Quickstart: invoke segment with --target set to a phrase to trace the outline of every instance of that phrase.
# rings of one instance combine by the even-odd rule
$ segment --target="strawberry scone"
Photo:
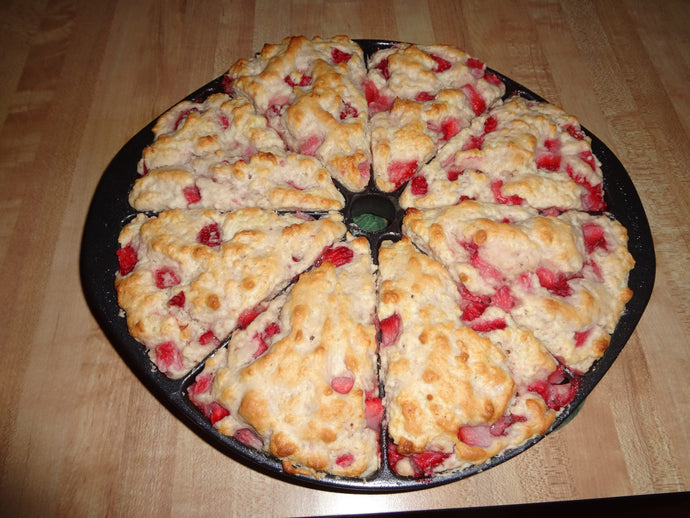
[[[325,248],[344,235],[345,227],[339,215],[329,215],[317,220],[307,220],[291,215],[282,215],[258,209],[245,209],[234,212],[222,213],[213,211],[171,210],[152,218],[140,213],[122,231],[119,237],[121,247],[118,251],[119,269],[115,281],[119,304],[125,313],[130,334],[145,345],[159,370],[173,379],[185,374],[221,344],[235,328],[245,326],[261,303],[284,289],[297,275],[311,267]]]
[[[323,472],[349,477],[367,477],[378,470],[380,463],[378,440],[382,412],[378,391],[375,315],[375,271],[367,239],[359,238],[334,244],[320,259],[318,266],[301,276],[289,290],[272,301],[246,328],[234,334],[228,345],[207,361],[205,368],[188,390],[191,399],[210,419],[221,433],[232,436],[244,444],[265,451],[282,460],[285,471],[314,475]]]
[[[236,96],[250,99],[257,111],[268,119],[270,125],[281,136],[289,150],[316,157],[324,163],[332,177],[350,191],[362,191],[369,182],[371,160],[368,125],[368,111],[364,90],[366,71],[362,50],[356,43],[342,35],[329,39],[296,37],[286,38],[281,44],[267,45],[251,60],[241,59],[230,68],[226,76],[226,90]]]
[[[460,131],[413,179],[399,198],[402,207],[430,208],[452,205],[466,199],[509,205],[524,205],[540,209],[603,211],[606,207],[603,197],[603,175],[599,162],[592,152],[590,138],[585,134],[576,118],[552,104],[515,97],[490,110],[473,121],[471,126]]]
[[[394,191],[411,178],[449,139],[468,126],[473,119],[482,114],[504,94],[505,87],[498,77],[488,72],[484,63],[453,47],[441,45],[426,46],[401,44],[379,51],[370,58],[366,95],[370,110],[374,177],[378,188],[384,191]]]
[[[458,285],[462,300],[463,320],[476,331],[487,333],[506,328],[512,321],[521,328],[530,330],[551,353],[574,372],[584,372],[607,350],[612,332],[632,295],[628,285],[628,274],[635,262],[627,249],[627,234],[624,227],[606,215],[593,215],[583,212],[567,212],[557,216],[540,216],[536,210],[524,207],[465,201],[455,206],[424,211],[410,209],[403,223],[403,230],[416,245],[443,264]]]
[[[517,362],[508,360],[505,353],[487,338],[463,323],[461,318],[460,297],[455,283],[442,265],[417,250],[404,236],[398,243],[384,242],[379,254],[379,314],[381,333],[380,351],[385,397],[386,419],[390,441],[388,448],[389,463],[396,473],[406,476],[429,476],[438,472],[459,469],[471,464],[479,464],[509,447],[518,445],[536,434],[544,433],[556,417],[539,395],[526,391],[518,393],[517,388],[525,388],[528,372],[553,370],[555,362],[536,346],[518,346],[534,355],[519,360],[517,381],[510,370]]]

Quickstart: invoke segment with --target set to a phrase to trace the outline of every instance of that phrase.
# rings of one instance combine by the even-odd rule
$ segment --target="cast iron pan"
[[[421,489],[457,481],[497,465],[528,449],[545,436],[538,436],[478,466],[472,466],[460,471],[422,479],[401,477],[391,472],[387,462],[387,437],[384,425],[381,432],[382,464],[381,470],[366,479],[350,479],[327,475],[319,479],[285,473],[279,460],[265,453],[248,447],[236,440],[218,433],[189,400],[185,392],[203,366],[199,366],[181,380],[171,380],[157,370],[149,359],[143,346],[131,337],[117,302],[114,281],[118,265],[116,251],[119,247],[117,239],[122,227],[137,214],[128,204],[128,194],[137,176],[136,167],[144,147],[153,141],[153,121],[125,144],[105,170],[95,192],[85,224],[81,247],[80,270],[84,294],[95,318],[110,341],[126,363],[139,379],[162,404],[203,439],[231,458],[257,471],[282,480],[312,488],[361,493],[388,493]],[[601,379],[623,348],[641,317],[651,295],[655,274],[655,256],[651,234],[642,204],[631,180],[621,163],[603,142],[584,128],[592,140],[593,151],[602,164],[605,199],[611,212],[628,230],[630,251],[636,262],[629,278],[629,285],[634,294],[614,332],[605,355],[584,375],[577,396],[559,415],[546,434],[552,432],[574,415],[587,396]],[[372,182],[364,193],[351,193],[341,188],[347,202],[343,214],[351,234],[367,236],[376,257],[380,243],[386,239],[397,240],[401,238],[401,223],[404,213],[397,201],[401,189],[394,193],[380,193]],[[391,221],[387,227],[377,232],[368,232],[354,224],[353,218],[364,212],[373,212]],[[541,97],[492,69],[506,84],[506,97],[517,95],[543,102]],[[186,97],[197,101],[222,89],[222,75]],[[357,40],[368,58],[377,50],[392,46],[396,42],[371,40]]]

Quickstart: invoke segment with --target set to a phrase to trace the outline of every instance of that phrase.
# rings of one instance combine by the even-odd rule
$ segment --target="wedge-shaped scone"
[[[245,160],[219,153],[197,158],[179,168],[162,168],[149,171],[147,175],[137,179],[130,193],[130,204],[139,210],[151,210],[156,211],[175,208],[211,209],[229,211],[244,208],[260,208],[278,210],[304,210],[319,211],[340,210],[344,204],[344,199],[319,161],[309,156],[290,153],[273,153],[259,152]]]
[[[347,477],[365,477],[377,471],[380,461],[378,439],[381,415],[376,367],[375,288],[375,270],[366,238],[337,243],[326,252],[320,265],[301,276],[289,290],[275,299],[245,329],[235,333],[227,346],[207,361],[205,368],[188,391],[190,399],[209,417],[219,431],[255,448],[263,450],[283,460],[284,470],[318,475],[319,471]]]
[[[160,371],[173,378],[180,377],[215,349],[237,327],[246,325],[258,304],[280,292],[298,275],[313,265],[324,249],[344,235],[345,227],[339,215],[328,215],[316,221],[257,209],[245,209],[234,212],[221,213],[209,210],[184,211],[178,210],[165,211],[153,218],[139,213],[122,231],[119,237],[121,247],[118,251],[119,269],[115,281],[119,304],[125,313],[130,334],[145,345]]]
[[[285,149],[283,142],[275,131],[268,126],[266,118],[258,114],[250,102],[242,98],[233,99],[225,93],[216,93],[211,95],[202,102],[182,101],[160,117],[153,128],[154,140],[152,144],[144,148],[138,167],[139,174],[145,177],[152,169],[178,167],[192,162],[195,158],[208,156],[217,153],[222,153],[224,158],[232,157],[247,158],[259,151],[273,152]]]
[[[226,88],[235,95],[250,99],[259,113],[266,116],[272,128],[276,130],[291,151],[314,156],[323,162],[333,178],[352,191],[362,191],[369,182],[371,161],[368,126],[368,112],[364,89],[366,73],[362,49],[347,37],[337,36],[330,39],[295,37],[287,38],[280,44],[266,45],[253,59],[237,61],[227,73]]]
[[[140,175],[129,194],[130,205],[141,211],[157,211],[180,208],[230,210],[255,207],[279,210],[337,210],[342,208],[344,200],[320,162],[311,157],[287,152],[278,134],[268,126],[266,118],[257,114],[249,101],[243,98],[232,99],[226,94],[213,94],[202,102],[183,101],[161,116],[154,127],[154,142],[145,148],[138,167]]]
[[[403,231],[418,246],[443,264],[458,285],[462,298],[463,320],[475,330],[486,333],[507,327],[507,315],[520,327],[531,331],[551,353],[573,371],[584,372],[605,352],[614,329],[632,294],[627,285],[629,272],[635,263],[627,248],[627,233],[624,227],[606,215],[592,215],[582,212],[567,212],[557,216],[540,216],[536,210],[522,207],[465,201],[455,206],[424,211],[410,209],[403,223]]]
[[[468,126],[475,117],[482,114],[504,94],[505,88],[497,76],[486,72],[484,63],[454,47],[439,45],[431,46],[400,44],[391,48],[379,51],[369,61],[367,96],[371,117],[372,150],[374,175],[378,188],[384,191],[393,191],[410,179],[449,139]]]
[[[486,337],[464,325],[461,319],[460,299],[456,285],[441,264],[417,250],[407,237],[395,243],[384,242],[379,253],[379,300],[381,376],[384,381],[386,419],[390,441],[388,448],[389,463],[396,473],[407,476],[422,476],[481,463],[507,448],[518,445],[534,435],[544,433],[556,416],[538,395],[524,390],[530,378],[541,379],[553,370],[555,363],[545,351],[540,351],[537,346],[511,346],[513,351],[520,347],[531,352],[533,357],[524,359],[528,366],[509,360],[501,350]],[[517,375],[510,372],[515,363],[518,368]]]
[[[429,208],[452,205],[466,199],[510,205],[523,205],[541,209],[551,208],[596,211],[605,210],[602,187],[603,177],[599,161],[592,153],[591,140],[582,130],[577,119],[553,104],[530,101],[520,97],[515,97],[477,118],[444,146],[433,160],[423,167],[401,195],[400,202],[403,207]]]

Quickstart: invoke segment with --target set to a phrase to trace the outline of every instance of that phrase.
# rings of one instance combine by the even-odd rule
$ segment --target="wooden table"
[[[687,491],[690,487],[690,392],[689,385],[690,292],[686,280],[690,256],[690,183],[690,4],[686,1],[509,2],[395,1],[189,1],[120,0],[112,2],[7,0],[0,5],[0,280],[3,309],[0,319],[2,421],[0,427],[0,515],[60,516],[311,515],[496,505]],[[590,396],[576,420],[513,460],[471,478],[437,488],[396,495],[354,495],[303,488],[252,471],[210,447],[158,403],[128,369],[101,332],[84,301],[77,267],[81,234],[90,199],[103,170],[121,146],[157,114],[228,68],[235,60],[292,34],[392,39],[455,44],[574,114],[612,149],[627,168],[644,203],[655,241],[657,260],[656,287],[644,316],[617,362]]]

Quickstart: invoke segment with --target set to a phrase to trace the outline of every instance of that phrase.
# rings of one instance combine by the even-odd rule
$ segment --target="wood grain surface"
[[[295,516],[486,506],[688,491],[690,487],[690,384],[690,293],[686,279],[690,265],[690,142],[690,3],[686,1],[402,1],[302,1],[6,0],[0,3],[0,284],[4,309],[0,314],[0,404],[0,516]],[[647,212],[655,242],[657,262],[656,286],[646,313],[616,363],[588,399],[576,419],[517,458],[479,475],[445,486],[396,495],[356,495],[310,489],[279,481],[248,469],[209,446],[160,405],[126,367],[95,322],[84,300],[78,270],[81,233],[91,198],[105,166],[125,142],[163,110],[264,45],[297,34],[455,44],[575,115],[613,150],[631,175]]]

